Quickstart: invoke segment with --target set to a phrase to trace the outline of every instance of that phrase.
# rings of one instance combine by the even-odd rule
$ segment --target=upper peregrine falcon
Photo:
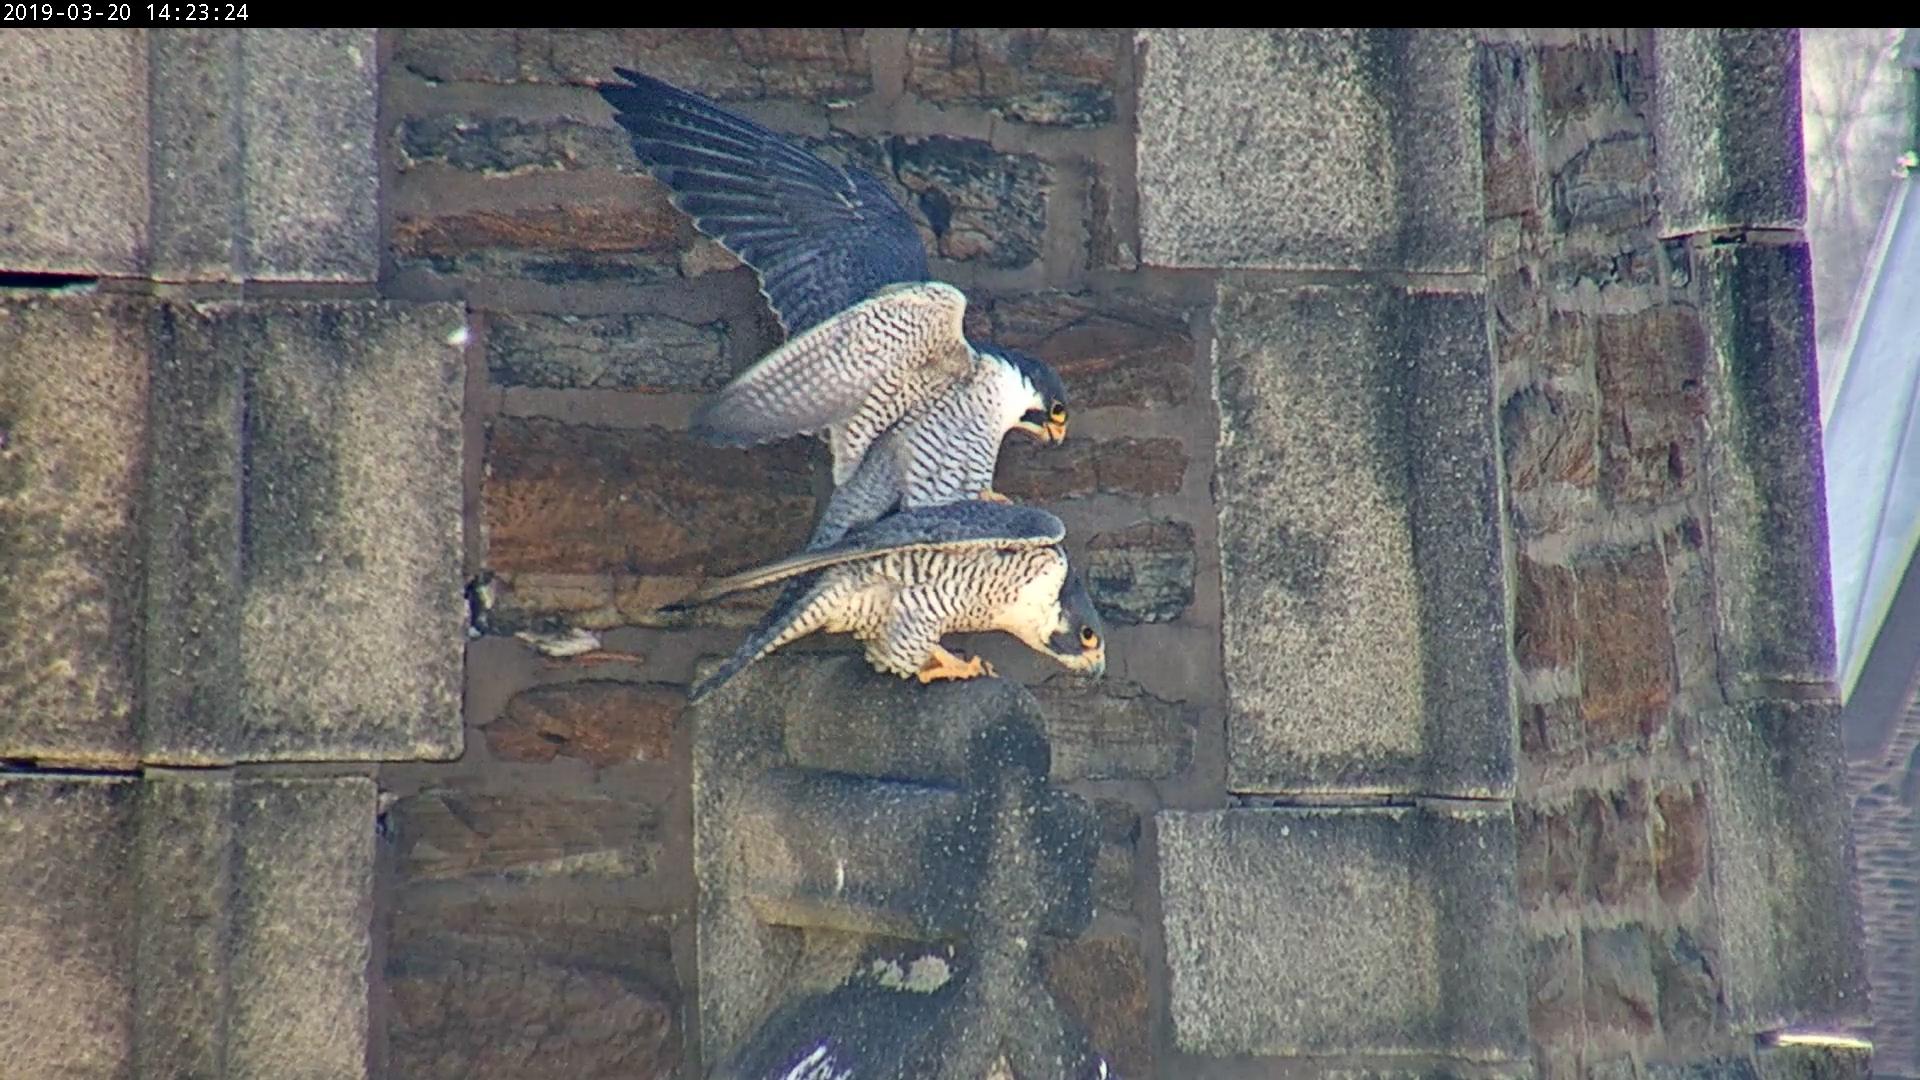
[[[1079,576],[1071,571],[1062,544],[1066,530],[1058,518],[1044,510],[974,501],[903,511],[849,532],[843,541],[707,583],[677,608],[799,577],[732,656],[690,692],[698,702],[757,659],[794,640],[818,631],[851,633],[866,644],[867,660],[877,669],[926,682],[993,674],[979,656],[965,661],[939,645],[944,634],[992,630],[1007,632],[1071,669],[1098,675],[1105,671],[1103,625]]]
[[[751,445],[802,433],[824,433],[832,450],[836,487],[852,478],[877,439],[896,430],[895,460],[879,478],[895,490],[889,503],[911,508],[991,493],[990,486],[1001,439],[1016,428],[1052,444],[1065,438],[1069,413],[1063,384],[1047,364],[1008,348],[968,340],[962,329],[966,301],[959,289],[931,280],[926,251],[910,216],[875,177],[857,168],[833,166],[786,139],[699,96],[626,69],[614,69],[627,83],[599,87],[631,138],[638,158],[698,227],[750,266],[790,339],[726,386],[695,415],[693,428],[717,443]],[[852,521],[872,520],[885,505]]]

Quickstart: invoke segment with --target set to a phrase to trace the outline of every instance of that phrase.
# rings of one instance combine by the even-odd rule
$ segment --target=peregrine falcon
[[[945,634],[993,630],[1006,632],[1072,670],[1098,675],[1105,672],[1104,628],[1080,577],[1070,570],[1062,543],[1066,531],[1058,518],[1042,509],[973,501],[901,511],[849,532],[842,541],[710,582],[676,607],[683,607],[799,577],[799,588],[789,588],[734,654],[690,692],[694,702],[704,698],[756,660],[801,637],[817,632],[850,633],[865,643],[867,659],[876,669],[927,682],[994,674],[979,656],[964,660],[939,644]]]
[[[756,271],[762,292],[790,338],[719,392],[694,417],[693,430],[720,445],[752,445],[801,434],[823,434],[832,450],[835,486],[851,480],[878,438],[897,430],[893,462],[868,480],[895,489],[887,503],[910,508],[977,496],[1002,502],[989,488],[1002,438],[1015,428],[1053,445],[1067,432],[1068,410],[1064,385],[1048,365],[1010,348],[968,340],[962,328],[966,299],[957,288],[930,279],[927,253],[909,214],[872,175],[856,168],[832,166],[795,143],[696,95],[623,68],[614,69],[627,84],[605,84],[599,89],[631,136],[637,157],[699,228]],[[885,505],[849,518],[851,524],[874,520]]]

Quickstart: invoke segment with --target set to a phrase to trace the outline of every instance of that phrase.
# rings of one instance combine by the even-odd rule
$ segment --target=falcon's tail
[[[748,666],[786,642],[809,633],[813,628],[802,622],[817,579],[815,575],[791,582],[776,602],[734,653],[709,675],[695,684],[689,691],[689,702],[697,703],[729,682]]]

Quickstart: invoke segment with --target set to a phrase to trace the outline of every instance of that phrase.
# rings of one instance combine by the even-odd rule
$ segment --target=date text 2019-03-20
[[[149,3],[137,0],[0,0],[0,26],[95,27],[146,28],[180,26],[240,26],[253,24],[248,2],[175,2]]]

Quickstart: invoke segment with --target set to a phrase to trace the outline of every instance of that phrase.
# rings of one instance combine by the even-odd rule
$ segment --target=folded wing
[[[896,420],[921,397],[964,375],[975,359],[962,331],[966,300],[959,290],[936,281],[889,287],[789,339],[704,402],[692,419],[695,433],[726,445],[752,445],[786,437],[842,427],[865,410],[871,436]],[[853,461],[841,463],[844,439],[836,439],[836,483],[850,475],[865,442],[852,449]]]
[[[969,501],[899,512],[847,534],[839,543],[814,551],[806,551],[705,584],[681,604],[691,605],[764,586],[832,566],[914,550],[958,551],[973,548],[1018,548],[1051,546],[1064,541],[1065,527],[1055,515],[1035,507]]]

